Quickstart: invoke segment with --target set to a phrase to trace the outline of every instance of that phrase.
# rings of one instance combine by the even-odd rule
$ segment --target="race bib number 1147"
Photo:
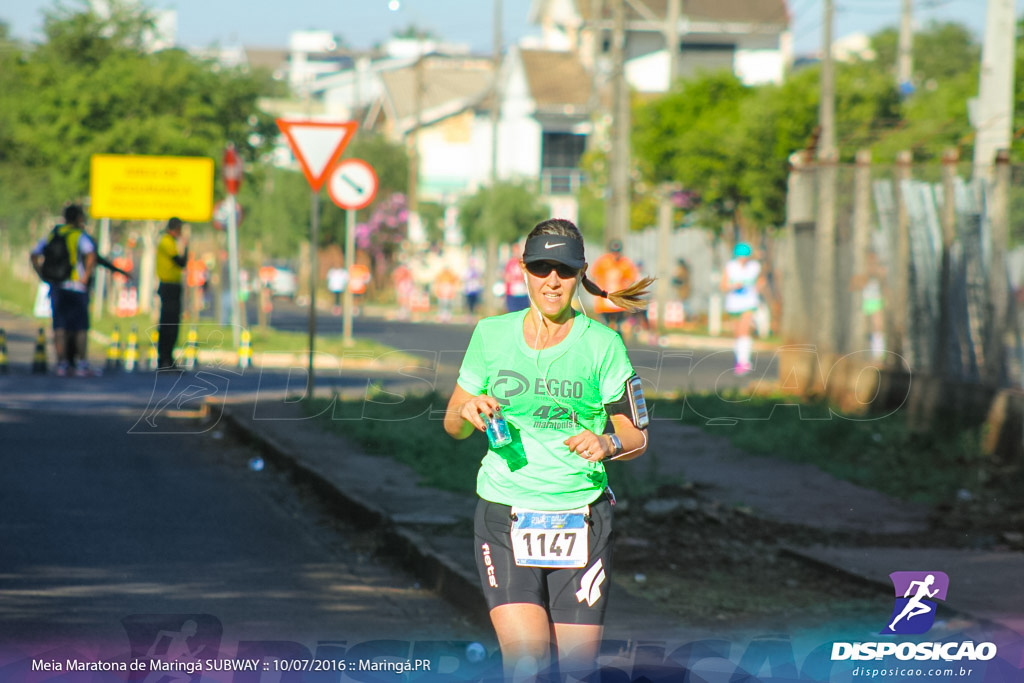
[[[515,560],[518,566],[530,566],[550,568],[581,568],[586,566],[589,558],[587,517],[589,505],[574,510],[551,512],[526,510],[512,507],[514,518],[511,529],[511,538]]]

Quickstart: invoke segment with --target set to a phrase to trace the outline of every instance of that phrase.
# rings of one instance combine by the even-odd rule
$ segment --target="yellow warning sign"
[[[214,162],[213,158],[133,155],[93,155],[91,159],[90,186],[90,214],[95,218],[107,218],[123,220],[164,220],[175,216],[187,222],[207,222],[212,218],[213,203]]]

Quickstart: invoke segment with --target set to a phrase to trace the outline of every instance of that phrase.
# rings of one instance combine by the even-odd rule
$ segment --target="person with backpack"
[[[97,264],[97,253],[95,243],[85,230],[86,215],[81,205],[73,204],[66,207],[63,212],[64,223],[57,226],[32,249],[30,256],[31,264],[41,279],[49,283],[57,366],[56,375],[65,376],[72,372],[77,376],[91,376],[97,373],[88,365],[87,346],[89,323],[89,289]]]

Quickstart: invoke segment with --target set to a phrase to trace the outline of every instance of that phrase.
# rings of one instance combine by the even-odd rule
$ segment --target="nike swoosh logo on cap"
[[[567,243],[555,243],[553,244],[549,243],[545,243],[545,249],[549,249],[561,246],[563,246]]]

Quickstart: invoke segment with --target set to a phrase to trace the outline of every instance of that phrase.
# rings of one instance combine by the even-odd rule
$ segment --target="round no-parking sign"
[[[349,210],[358,210],[366,207],[372,202],[377,192],[378,180],[376,173],[368,163],[359,159],[346,159],[339,162],[329,177],[327,185],[328,193],[333,202],[341,208]]]

